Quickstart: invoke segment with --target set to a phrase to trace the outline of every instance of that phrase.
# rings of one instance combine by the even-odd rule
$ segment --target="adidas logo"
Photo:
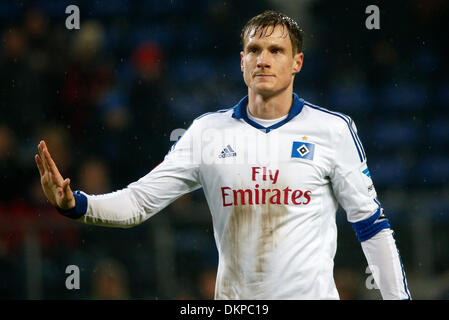
[[[219,158],[234,157],[236,156],[236,152],[232,149],[230,145],[227,145],[222,151],[219,156]]]

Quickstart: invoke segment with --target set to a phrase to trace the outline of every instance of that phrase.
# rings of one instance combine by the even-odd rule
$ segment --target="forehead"
[[[280,44],[291,46],[290,36],[287,28],[283,25],[276,25],[276,27],[271,26],[261,27],[256,26],[249,29],[246,33],[245,40],[244,44],[247,45],[257,43]]]

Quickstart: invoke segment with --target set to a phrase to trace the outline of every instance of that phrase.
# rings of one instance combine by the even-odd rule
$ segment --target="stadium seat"
[[[410,176],[410,168],[409,164],[405,161],[394,156],[390,157],[384,156],[386,157],[378,158],[373,157],[368,159],[368,163],[369,169],[371,173],[372,179],[376,188],[382,188],[396,186],[403,186],[407,184]]]
[[[375,145],[377,149],[381,151],[395,149],[405,149],[414,147],[421,142],[422,133],[420,131],[419,127],[411,121],[398,120],[382,122],[378,120],[371,127],[368,139],[372,145]]]
[[[424,110],[429,102],[429,94],[425,84],[420,83],[404,82],[390,82],[381,89],[378,101],[378,108],[387,111],[408,111],[406,112]]]
[[[15,2],[9,2],[3,1],[5,2],[0,2],[0,19],[5,22],[9,20],[12,21],[17,18],[20,13],[20,8],[19,3]]]
[[[442,184],[446,186],[449,181],[449,155],[435,154],[429,151],[427,155],[422,161],[419,166],[418,175],[422,185],[438,185]]]
[[[446,146],[449,142],[449,136],[448,132],[449,128],[449,117],[440,116],[439,118],[435,118],[429,123],[428,132],[428,143],[431,145]]]
[[[437,90],[436,98],[438,102],[447,108],[448,108],[449,104],[449,82],[445,82],[447,83],[442,83]]]
[[[181,12],[183,12],[189,7],[186,1],[182,0],[169,1],[149,0],[144,0],[139,3],[138,10],[143,14],[153,16],[159,16],[164,13],[175,14]]]
[[[106,1],[88,1],[88,11],[92,17],[116,17],[120,15],[125,15],[130,13],[132,9],[132,6],[130,2],[118,0],[110,0]]]
[[[65,12],[66,8],[71,5],[76,5],[78,4],[73,2],[75,1],[69,0],[54,1],[52,0],[42,0],[35,3],[36,7],[41,9],[42,10],[51,18],[64,18],[68,16]],[[88,19],[88,16],[84,17]]]
[[[330,88],[331,104],[335,109],[343,113],[348,113],[350,114],[358,111],[369,112],[372,105],[373,97],[372,92],[362,83],[359,82],[355,83],[336,83]]]
[[[415,57],[416,65],[417,66],[419,71],[425,73],[432,72],[438,69],[440,61],[439,57],[438,56],[435,51],[434,51],[429,47],[421,47],[421,50],[418,50]]]
[[[170,74],[174,75],[171,79],[176,83],[191,83],[195,81],[200,81],[206,83],[217,76],[214,61],[210,59],[198,57],[187,60],[185,57],[170,62]]]
[[[174,40],[174,35],[173,31],[170,27],[166,25],[152,24],[141,24],[133,28],[131,32],[127,33],[126,38],[127,39],[123,39],[125,44],[130,48],[134,48],[143,43],[150,42],[154,42],[164,47],[165,51],[169,51],[170,48],[172,48]],[[120,44],[123,45],[123,42]]]

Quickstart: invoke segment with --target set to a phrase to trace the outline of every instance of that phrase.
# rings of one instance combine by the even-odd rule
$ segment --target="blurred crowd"
[[[217,257],[209,213],[201,191],[184,196],[146,223],[130,230],[116,230],[80,225],[58,215],[44,198],[34,158],[39,140],[45,140],[63,176],[71,178],[73,188],[94,194],[105,193],[122,188],[146,174],[161,161],[171,145],[170,134],[175,128],[187,128],[191,121],[203,113],[233,106],[247,93],[240,71],[240,29],[249,18],[267,9],[283,10],[301,23],[305,20],[304,65],[295,82],[295,91],[309,102],[348,114],[355,120],[368,157],[368,162],[379,197],[397,233],[396,237],[407,272],[422,298],[448,298],[449,280],[440,281],[442,288],[431,292],[421,284],[440,275],[445,280],[449,264],[449,218],[449,95],[448,48],[445,44],[448,3],[438,0],[380,4],[381,30],[368,31],[364,25],[366,14],[362,4],[309,0],[296,5],[296,1],[221,1],[194,0],[154,1],[59,1],[41,0],[27,3],[1,2],[0,7],[0,30],[2,41],[0,51],[0,298],[187,299],[211,299],[213,295]],[[343,213],[339,213],[339,248],[336,259],[336,279],[342,298],[363,298],[366,261]],[[82,290],[72,292],[64,289],[65,265],[76,264],[81,267]],[[67,31],[65,8],[71,4],[79,5],[81,15],[81,29]]]

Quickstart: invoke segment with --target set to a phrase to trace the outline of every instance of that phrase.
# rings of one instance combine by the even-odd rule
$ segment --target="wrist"
[[[69,206],[70,209],[64,209],[57,207],[56,208],[58,212],[62,215],[73,219],[77,219],[83,216],[87,211],[87,196],[80,191],[78,190],[74,192],[73,193],[73,198]]]
[[[67,211],[72,209],[75,208],[76,204],[76,201],[74,195],[70,200],[66,202],[61,204],[62,205],[54,204],[53,204],[56,208],[63,211]]]

